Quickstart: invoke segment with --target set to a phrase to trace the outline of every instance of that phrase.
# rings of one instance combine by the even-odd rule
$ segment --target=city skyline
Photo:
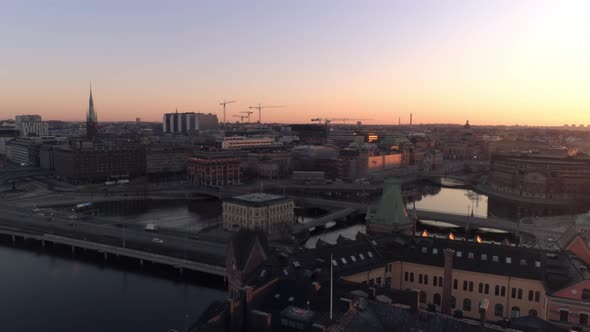
[[[373,2],[369,5],[351,2],[283,2],[259,1],[253,4],[235,2],[229,11],[226,4],[180,1],[173,6],[143,1],[88,3],[61,1],[55,3],[11,1],[6,3],[0,16],[0,35],[6,44],[3,56],[6,80],[0,81],[0,118],[11,118],[18,114],[39,114],[48,120],[84,121],[88,99],[88,82],[92,79],[95,104],[101,121],[161,121],[163,113],[196,111],[217,114],[222,120],[222,107],[218,104],[225,99],[239,101],[228,106],[228,118],[257,104],[284,105],[289,107],[264,111],[264,122],[310,122],[310,118],[325,117],[371,118],[366,123],[397,124],[399,116],[406,123],[414,113],[414,123],[464,123],[467,118],[474,124],[539,125],[590,124],[590,96],[584,89],[590,82],[590,46],[582,41],[590,30],[585,20],[590,4],[582,1],[462,2],[439,1],[409,2]]]

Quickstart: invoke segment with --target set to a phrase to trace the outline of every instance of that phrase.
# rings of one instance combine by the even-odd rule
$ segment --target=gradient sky
[[[475,124],[526,124],[537,125],[590,124],[590,1],[456,0],[357,1],[337,0],[200,1],[98,0],[2,0],[0,6],[0,119],[26,113],[38,113],[46,119],[83,120],[87,109],[88,85],[91,79],[99,121],[132,120],[160,121],[163,113],[178,110],[222,113],[218,103],[225,98],[240,101],[228,106],[228,114],[236,114],[257,103],[289,106],[263,111],[263,121],[308,122],[313,117],[338,117],[371,118],[365,123],[397,123],[399,115],[406,122],[411,112],[416,123],[464,123],[466,119]]]

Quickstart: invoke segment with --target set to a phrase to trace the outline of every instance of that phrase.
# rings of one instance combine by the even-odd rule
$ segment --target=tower
[[[95,113],[92,92],[91,85],[90,87],[89,102],[88,112],[86,116],[86,138],[88,139],[92,139],[98,136],[98,125],[96,111]]]
[[[403,199],[401,188],[402,181],[395,178],[385,179],[382,196],[375,215],[366,214],[368,218],[367,229],[367,234],[383,234],[390,233],[413,234],[415,226],[414,221],[408,214]]]

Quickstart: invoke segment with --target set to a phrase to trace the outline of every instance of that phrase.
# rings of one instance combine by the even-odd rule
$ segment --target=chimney
[[[451,249],[447,248],[443,250],[444,258],[444,269],[443,284],[442,297],[441,310],[443,313],[450,314],[451,312],[452,289],[453,279],[452,273],[453,269],[453,259],[455,251]]]
[[[487,299],[483,299],[480,303],[479,309],[480,319],[480,330],[481,332],[485,332],[486,330],[486,325],[485,327],[486,320],[486,316],[489,304],[489,300]]]
[[[410,117],[410,121],[409,125],[411,126],[412,124],[412,119],[413,115],[411,112]]]

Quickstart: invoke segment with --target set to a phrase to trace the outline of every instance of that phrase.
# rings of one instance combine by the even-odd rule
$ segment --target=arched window
[[[437,293],[435,295],[434,293],[433,304],[439,306],[441,305],[441,295]]]
[[[514,307],[512,307],[511,312],[511,317],[514,318],[518,318],[520,315],[520,308],[516,306]]]
[[[537,317],[538,315],[537,311],[535,309],[531,309],[530,311],[529,309],[529,316]]]
[[[468,312],[471,311],[471,300],[466,298],[465,300],[464,298],[463,305],[463,310]]]
[[[495,304],[494,308],[494,312],[495,316],[502,317],[503,317],[504,313],[503,305],[498,303],[499,304]]]
[[[426,303],[426,293],[424,291],[420,291],[419,295],[419,299],[420,303]]]

